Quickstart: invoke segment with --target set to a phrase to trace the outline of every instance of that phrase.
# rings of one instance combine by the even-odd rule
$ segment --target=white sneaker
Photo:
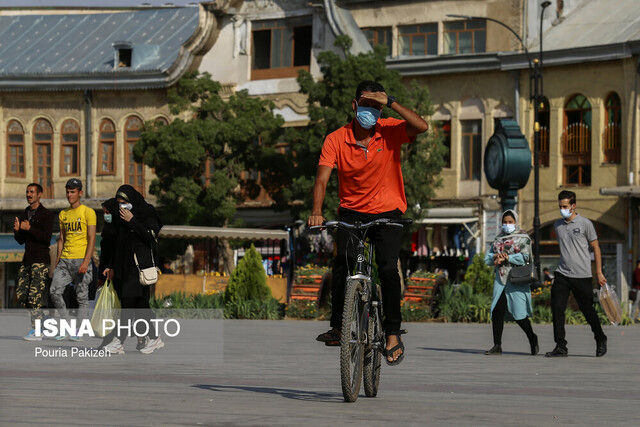
[[[112,354],[124,354],[124,349],[123,345],[118,338],[114,338],[111,342],[103,348],[106,351]]]
[[[164,342],[158,336],[158,338],[150,340],[147,342],[146,346],[141,349],[140,350],[141,353],[146,354],[150,354],[155,350],[164,347]]]
[[[23,337],[24,340],[29,341],[42,341],[42,336],[39,336],[35,335],[35,330],[33,329],[31,329],[28,334]]]

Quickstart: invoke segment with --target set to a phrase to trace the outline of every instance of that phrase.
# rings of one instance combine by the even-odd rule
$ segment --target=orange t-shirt
[[[412,142],[415,138],[408,136],[406,129],[407,121],[390,118],[380,118],[375,127],[375,132],[366,150],[356,143],[352,129],[353,123],[344,126],[328,135],[324,142],[320,156],[319,165],[330,167],[336,167],[338,172],[340,207],[364,213],[374,214],[391,211],[398,209],[404,213],[407,207],[401,168],[401,144]]]

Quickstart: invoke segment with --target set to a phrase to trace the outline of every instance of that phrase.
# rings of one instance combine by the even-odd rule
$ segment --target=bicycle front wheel
[[[341,381],[344,399],[348,402],[353,402],[357,400],[361,386],[362,378],[364,344],[367,312],[368,308],[362,298],[363,284],[358,280],[348,282],[346,288],[342,321],[341,342],[340,359]]]
[[[382,329],[381,321],[378,307],[373,307],[370,311],[370,316],[368,322],[368,339],[371,346],[364,353],[363,374],[365,395],[368,397],[376,397],[377,395],[381,372],[382,356],[382,349],[384,345],[384,336]]]

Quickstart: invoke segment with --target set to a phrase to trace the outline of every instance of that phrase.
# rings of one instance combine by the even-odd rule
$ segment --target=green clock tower
[[[503,211],[515,207],[517,191],[526,185],[531,171],[532,158],[529,146],[517,123],[514,119],[497,119],[496,124],[496,130],[489,140],[485,149],[484,162],[485,175],[490,186],[499,191]]]

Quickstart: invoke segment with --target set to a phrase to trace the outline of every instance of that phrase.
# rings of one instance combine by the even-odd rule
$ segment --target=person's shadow
[[[339,402],[343,401],[342,395],[337,393],[321,392],[317,392],[282,388],[247,386],[237,385],[239,386],[205,384],[197,384],[190,387],[192,387],[212,391],[221,391],[230,390],[247,391],[257,393],[271,394],[278,395],[285,398],[299,400],[321,402]]]
[[[477,354],[484,355],[485,350],[471,349],[442,348],[422,347],[420,349],[429,351],[442,352],[449,352],[467,354]],[[514,355],[530,355],[529,353],[521,352],[517,352],[503,351],[502,355],[503,354]]]

